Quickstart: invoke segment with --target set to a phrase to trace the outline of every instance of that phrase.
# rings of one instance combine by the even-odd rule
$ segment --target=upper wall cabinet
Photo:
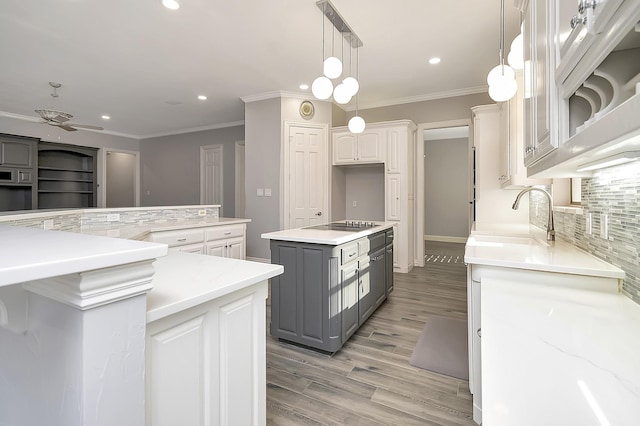
[[[337,130],[332,133],[333,157],[333,165],[361,164],[380,163],[384,162],[384,141],[386,135],[384,129],[374,128],[372,129],[367,129],[362,133],[357,135],[345,130]]]
[[[585,0],[577,2],[557,0],[524,0],[516,3],[523,8],[525,21],[525,44],[530,46],[529,56],[525,58],[529,66],[525,67],[525,81],[528,86],[525,95],[525,127],[532,144],[526,144],[525,149],[533,148],[534,154],[527,159],[528,175],[536,177],[564,177],[589,175],[578,171],[582,165],[628,150],[640,150],[640,142],[634,140],[640,132],[640,116],[637,112],[640,108],[640,25],[640,0]],[[547,128],[550,132],[550,143],[558,148],[536,156],[537,144],[545,142],[541,137]],[[545,82],[540,79],[544,44],[549,74],[542,74],[550,88],[546,102],[542,100],[547,93],[539,91]],[[547,26],[547,41],[543,40],[540,32],[543,21]]]
[[[545,0],[530,0],[524,4],[524,27],[523,31],[525,63],[524,76],[524,126],[526,130],[524,140],[524,161],[527,166],[537,161],[554,150],[558,145],[556,110],[556,88],[552,81],[552,71],[554,67],[554,56],[550,54],[551,44],[551,25],[549,11],[552,2]]]

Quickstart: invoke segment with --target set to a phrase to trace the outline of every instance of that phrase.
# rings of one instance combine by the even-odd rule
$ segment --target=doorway
[[[246,202],[245,195],[245,146],[244,141],[236,141],[235,144],[235,212],[234,216],[241,218],[245,216],[245,206]]]
[[[139,153],[132,151],[123,151],[107,150],[104,157],[105,184],[103,189],[104,205],[107,208],[132,207],[139,206]]]
[[[200,147],[200,204],[205,205],[220,205],[220,213],[224,217],[222,204],[223,196],[223,145],[209,145]]]
[[[439,201],[433,200],[427,200],[427,192],[425,176],[426,172],[425,167],[426,162],[425,153],[425,132],[432,138],[447,140],[447,133],[455,134],[466,129],[466,151],[455,156],[458,166],[463,166],[466,173],[470,170],[469,161],[470,139],[467,134],[471,124],[470,119],[460,119],[429,123],[418,124],[416,149],[415,180],[416,189],[415,228],[416,232],[414,265],[423,267],[425,263],[425,237],[436,241],[455,242],[465,242],[468,235],[467,231],[464,237],[441,235],[435,235],[427,234],[426,226],[427,220],[426,216],[428,209],[430,216],[434,214],[429,207]],[[448,199],[450,195],[445,191],[451,179],[455,179],[459,184],[459,176],[454,176],[451,172],[447,171],[429,179],[430,184],[444,192]],[[465,206],[462,214],[468,216],[470,210],[468,206],[469,199],[469,178],[467,177],[462,187],[455,190],[455,196],[457,200],[463,200]],[[438,158],[438,153],[431,153],[433,159]],[[468,232],[468,220],[465,225]],[[455,207],[457,214],[460,207]],[[455,128],[463,128],[459,130],[451,130]],[[432,170],[427,173],[431,174]]]

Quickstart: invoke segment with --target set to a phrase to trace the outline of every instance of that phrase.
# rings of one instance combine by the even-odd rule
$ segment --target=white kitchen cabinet
[[[245,250],[246,232],[246,225],[240,225],[220,226],[215,228],[211,228],[206,231],[206,254],[209,255],[245,260],[246,256]]]
[[[337,130],[332,133],[333,159],[333,165],[360,164],[380,163],[384,162],[384,148],[385,132],[378,129],[367,129],[362,134],[354,134],[348,131],[342,130]]]
[[[397,221],[401,220],[401,199],[400,201],[402,182],[402,176],[399,174],[388,174],[386,181],[386,220],[391,221]]]
[[[266,424],[266,387],[265,300],[267,296],[267,281],[259,283],[222,297],[196,306],[147,324],[146,345],[146,426],[201,425],[249,425],[262,426]]]
[[[527,166],[532,164],[551,152],[558,146],[557,123],[557,103],[556,86],[551,74],[555,67],[555,55],[552,55],[550,43],[554,40],[551,25],[551,17],[549,13],[552,5],[546,0],[530,0],[523,2],[524,26],[523,30],[525,67],[524,72],[524,127],[525,131],[524,144],[524,161]]]
[[[547,185],[551,184],[551,179],[535,179],[527,177],[527,171],[524,161],[524,139],[523,110],[524,96],[523,75],[522,71],[516,71],[516,80],[518,84],[518,90],[513,98],[507,102],[501,103],[500,130],[501,128],[499,149],[500,161],[500,175],[499,179],[503,189],[521,189],[527,186],[536,185]]]
[[[152,232],[149,241],[168,244],[170,250],[184,252],[201,254],[246,260],[246,224],[242,223],[238,224],[213,226],[202,228]]]

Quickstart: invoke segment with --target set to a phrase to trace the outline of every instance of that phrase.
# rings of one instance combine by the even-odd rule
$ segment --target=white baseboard
[[[270,259],[253,257],[246,257],[246,260],[249,261],[264,263],[268,263],[267,264],[271,263]]]
[[[424,240],[427,241],[447,242],[458,243],[466,243],[467,239],[467,237],[458,237],[440,236],[428,235],[424,235]]]

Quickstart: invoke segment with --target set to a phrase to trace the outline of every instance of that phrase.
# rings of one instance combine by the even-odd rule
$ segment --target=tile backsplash
[[[576,214],[559,211],[554,211],[554,219],[557,237],[562,239],[624,270],[626,275],[623,285],[623,293],[640,305],[640,267],[638,259],[640,248],[640,165],[636,163],[626,165],[609,168],[594,172],[592,178],[583,178],[581,191],[582,199],[582,214]],[[547,223],[546,200],[543,194],[531,192],[532,200],[530,204],[530,217],[533,224],[543,228]],[[601,215],[608,215],[608,238],[601,238],[602,221]],[[592,234],[586,234],[586,217],[590,212],[592,217]]]

